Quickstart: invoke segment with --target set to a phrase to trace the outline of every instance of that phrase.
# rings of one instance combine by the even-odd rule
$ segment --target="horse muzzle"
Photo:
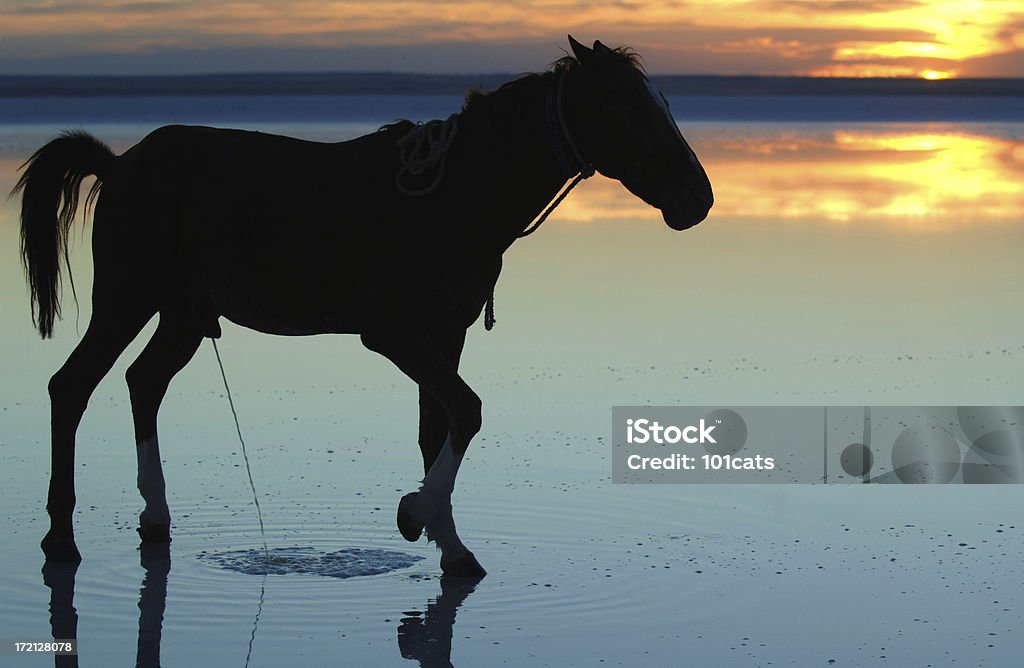
[[[668,194],[662,201],[661,211],[665,222],[671,229],[679,231],[688,229],[705,220],[713,204],[713,196],[710,189],[705,193],[694,189],[687,190]]]

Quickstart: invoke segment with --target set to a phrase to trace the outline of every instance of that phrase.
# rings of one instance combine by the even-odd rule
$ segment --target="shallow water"
[[[78,569],[40,569],[48,456],[46,380],[78,340],[72,302],[52,342],[34,336],[17,251],[16,202],[0,205],[0,299],[3,303],[4,382],[0,382],[0,533],[0,636],[12,640],[49,639],[51,600],[57,625],[70,623],[66,598],[73,593],[82,666],[161,661],[165,665],[449,665],[649,665],[781,665],[1011,665],[1024,649],[1021,487],[612,485],[608,440],[612,405],[907,405],[1022,404],[1024,204],[1020,124],[781,124],[703,124],[685,130],[716,186],[716,209],[708,221],[685,234],[670,233],[653,212],[608,181],[587,182],[539,233],[512,248],[496,295],[498,328],[473,327],[463,362],[464,376],[484,399],[484,427],[463,466],[454,502],[461,535],[491,574],[475,586],[440,579],[435,548],[403,541],[393,526],[396,502],[420,478],[414,386],[352,337],[275,338],[225,325],[220,346],[247,442],[271,550],[324,555],[375,549],[424,558],[389,572],[344,579],[298,572],[264,577],[225,569],[208,555],[264,549],[234,428],[209,343],[176,379],[162,410],[160,424],[174,538],[168,552],[139,552],[132,429],[123,373],[146,339],[141,336],[97,390],[79,432],[77,533],[85,559]],[[0,189],[10,189],[17,164],[56,130],[46,125],[0,126]],[[337,123],[293,123],[284,118],[259,127],[320,139],[352,136],[376,126],[359,118]],[[120,149],[138,140],[150,126],[121,122],[86,125]],[[89,294],[89,254],[84,241],[72,252],[80,296]],[[43,665],[52,658],[0,655],[0,665]],[[84,298],[77,330],[89,319]]]

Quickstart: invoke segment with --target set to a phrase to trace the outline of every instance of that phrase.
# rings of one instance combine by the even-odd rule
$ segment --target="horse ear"
[[[611,49],[605,45],[599,40],[594,42],[593,51],[598,54],[607,55],[612,53]]]
[[[590,58],[593,53],[593,51],[576,40],[570,35],[568,35],[569,44],[576,59],[581,63],[583,63]]]

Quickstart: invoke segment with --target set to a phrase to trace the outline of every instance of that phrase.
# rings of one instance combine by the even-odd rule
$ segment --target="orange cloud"
[[[6,0],[2,10],[6,58],[66,56],[81,52],[235,48],[343,48],[406,45],[469,44],[482,53],[495,44],[562,45],[566,31],[612,43],[629,42],[642,50],[657,70],[744,73],[841,75],[919,75],[927,69],[952,74],[965,69],[962,64],[1021,52],[1024,47],[1024,6],[1016,0],[855,1],[703,0],[670,3],[663,0],[524,0],[500,2],[436,0],[310,1],[229,0],[225,2],[90,0],[63,2],[40,0]]]

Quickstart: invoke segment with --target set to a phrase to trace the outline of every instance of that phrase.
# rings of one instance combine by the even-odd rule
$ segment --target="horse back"
[[[264,133],[193,126],[167,126],[154,131],[118,159],[117,174],[106,183],[97,209],[96,235],[119,238],[121,245],[131,244],[134,252],[146,255],[150,274],[161,277],[159,290],[169,298],[185,302],[208,322],[222,315],[258,330],[279,333],[352,331],[361,253],[384,211],[373,204],[389,199],[397,159],[392,132],[379,132],[342,143],[320,143]]]
[[[405,121],[344,143],[320,143],[264,133],[193,126],[167,126],[156,130],[118,159],[118,176],[105,184],[97,210],[96,234],[101,236],[99,211],[120,210],[120,224],[102,223],[145,253],[150,274],[162,276],[160,290],[169,299],[184,302],[204,323],[204,331],[215,331],[219,315],[256,330],[279,334],[303,334],[362,331],[365,321],[413,317],[475,319],[485,291],[475,285],[482,280],[492,285],[498,256],[480,263],[478,245],[464,230],[482,228],[479,216],[460,216],[461,191],[448,184],[433,198],[410,198],[399,193],[394,182],[400,165],[396,143],[413,125]]]

